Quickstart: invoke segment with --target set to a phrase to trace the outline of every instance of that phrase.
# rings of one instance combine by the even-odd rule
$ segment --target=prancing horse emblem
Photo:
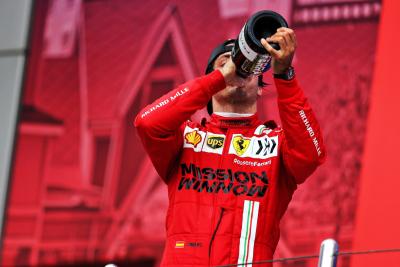
[[[245,153],[249,146],[250,142],[250,138],[245,138],[241,136],[235,136],[233,139],[233,146],[237,154],[237,155],[241,156]]]

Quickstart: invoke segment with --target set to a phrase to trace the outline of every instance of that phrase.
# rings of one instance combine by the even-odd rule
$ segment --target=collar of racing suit
[[[239,128],[256,126],[260,125],[260,121],[259,121],[257,113],[246,116],[229,116],[229,114],[224,114],[224,116],[222,116],[218,114],[213,113],[210,120],[210,124],[216,126],[220,128]]]

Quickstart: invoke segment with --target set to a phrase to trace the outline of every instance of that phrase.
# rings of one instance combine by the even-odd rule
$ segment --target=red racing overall
[[[272,259],[279,239],[279,224],[298,185],[303,182],[325,159],[325,151],[319,125],[306,99],[295,78],[290,81],[274,78],[278,94],[278,105],[283,128],[262,124],[255,115],[244,117],[226,117],[213,114],[209,122],[197,123],[188,121],[192,114],[206,106],[212,95],[225,88],[225,80],[218,69],[211,73],[184,84],[160,98],[142,110],[136,118],[135,123],[145,148],[157,171],[168,187],[169,205],[166,221],[167,239],[161,266],[211,266],[227,264],[246,264],[241,266],[252,266],[251,262]],[[270,263],[256,266],[271,266]]]

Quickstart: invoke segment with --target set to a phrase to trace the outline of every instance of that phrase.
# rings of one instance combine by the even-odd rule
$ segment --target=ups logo
[[[208,146],[213,149],[217,149],[222,147],[224,143],[224,139],[226,138],[219,136],[211,136],[207,138],[207,146]]]

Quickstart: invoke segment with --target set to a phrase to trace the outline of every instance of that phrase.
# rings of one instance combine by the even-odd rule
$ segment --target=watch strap
[[[295,72],[293,67],[289,67],[286,71],[286,72],[279,74],[274,74],[274,78],[281,79],[288,81],[292,80],[295,76]]]

